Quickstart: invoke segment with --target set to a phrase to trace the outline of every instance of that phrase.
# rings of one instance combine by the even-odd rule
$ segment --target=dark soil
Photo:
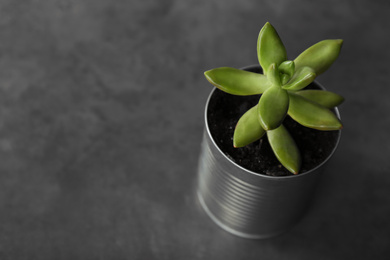
[[[275,176],[293,175],[283,167],[276,158],[265,135],[258,141],[241,148],[234,148],[232,140],[235,126],[240,117],[248,110],[252,107],[257,104],[260,96],[234,96],[216,89],[210,100],[207,113],[208,123],[212,137],[220,149],[232,160],[243,167],[257,173]],[[319,131],[302,126],[287,116],[284,122],[284,126],[288,129],[301,151],[302,161],[301,173],[308,171],[320,164],[330,155],[334,147],[337,142],[339,131]],[[306,87],[309,89],[321,89],[314,83]],[[258,68],[255,72],[262,72]]]

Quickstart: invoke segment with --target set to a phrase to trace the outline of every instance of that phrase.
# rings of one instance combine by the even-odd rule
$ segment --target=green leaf
[[[266,130],[271,130],[276,128],[280,126],[284,119],[287,113],[289,105],[289,96],[287,91],[277,86],[273,86],[265,91],[264,93],[260,98],[258,106],[259,120],[262,127]]]
[[[338,39],[336,40],[324,40],[317,43],[313,45],[300,54],[295,60],[295,64],[296,70],[303,67],[310,67],[314,70],[317,75],[321,74],[329,68],[338,57],[342,46],[343,40]]]
[[[268,74],[267,76],[272,85],[280,87],[281,85],[281,81],[280,77],[279,70],[275,63],[271,64],[268,70]]]
[[[263,27],[260,32],[258,37],[257,48],[258,59],[260,64],[263,69],[265,75],[266,75],[271,64],[274,63],[278,66],[287,59],[286,50],[279,36],[274,28],[271,24],[267,22]]]
[[[342,125],[340,121],[333,112],[328,109],[327,108],[307,99],[300,95],[289,92],[289,98],[290,102],[289,106],[288,113],[293,119],[302,125],[314,129],[327,131],[330,130],[338,130],[342,128]]]
[[[281,164],[288,170],[294,174],[296,174],[299,172],[301,164],[301,157],[300,152],[295,142],[287,130],[282,124],[279,127],[273,130],[267,131],[267,136],[272,149],[275,155]]]
[[[286,74],[281,74],[281,82],[282,86],[286,84],[290,79],[290,76]]]
[[[231,94],[244,96],[249,95],[262,94],[265,90],[271,86],[271,84],[267,78],[267,77],[261,74],[255,73],[233,68],[227,67],[220,67],[222,68],[217,68],[207,71],[204,73],[207,80],[216,87],[225,92]]]
[[[279,67],[279,70],[281,73],[289,75],[290,79],[292,77],[295,71],[295,65],[294,61],[292,61],[288,60],[281,63]]]
[[[261,138],[265,134],[265,130],[261,126],[258,119],[257,105],[247,111],[239,120],[236,126],[233,137],[233,146],[236,148],[245,146]]]
[[[313,69],[309,67],[303,67],[299,69],[298,69],[288,83],[283,86],[284,89],[291,90],[298,90],[302,89],[315,80],[316,75]]]
[[[300,91],[294,92],[299,95],[317,103],[327,108],[333,108],[339,105],[344,101],[343,97],[335,93],[329,91],[319,90],[302,90]]]

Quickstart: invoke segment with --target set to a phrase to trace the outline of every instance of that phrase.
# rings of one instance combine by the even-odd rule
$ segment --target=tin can
[[[270,176],[258,173],[245,169],[226,156],[213,139],[208,126],[207,111],[211,97],[215,89],[211,93],[206,104],[205,115],[205,126],[201,148],[198,171],[198,186],[197,193],[200,202],[205,211],[215,223],[227,231],[241,237],[258,239],[276,236],[288,230],[301,218],[308,206],[316,187],[324,165],[334,153],[340,140],[341,131],[338,131],[337,142],[331,153],[321,164],[309,171],[295,175],[287,176]],[[339,112],[336,107],[335,113],[340,118]]]

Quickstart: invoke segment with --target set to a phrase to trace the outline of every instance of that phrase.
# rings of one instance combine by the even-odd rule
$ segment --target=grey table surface
[[[81,0],[0,0],[0,259],[290,259],[390,259],[390,139],[390,92],[389,51],[390,1],[348,1],[270,0],[266,1],[202,0],[137,1]],[[341,38],[345,40],[341,55],[333,67],[317,79],[328,89],[344,96],[347,100],[340,108],[344,125],[340,146],[326,169],[312,206],[302,220],[290,231],[278,237],[265,240],[249,240],[236,237],[217,227],[202,210],[195,195],[197,163],[203,127],[203,109],[211,87],[203,77],[204,70],[222,66],[239,67],[257,63],[256,48],[257,34],[267,20],[277,28],[287,48],[289,57],[293,58],[310,45],[327,38]]]

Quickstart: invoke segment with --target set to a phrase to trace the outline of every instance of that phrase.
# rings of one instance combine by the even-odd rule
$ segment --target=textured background
[[[390,145],[389,58],[390,1],[358,1],[266,0],[261,1],[211,0],[141,0],[0,0],[0,259],[290,259],[389,259],[390,223]],[[270,21],[280,33],[291,59],[314,43],[326,38],[341,38],[345,40],[340,58],[328,72],[317,79],[329,89],[343,95],[347,100],[340,109],[345,127],[339,148],[328,166],[314,204],[301,222],[286,234],[269,240],[247,240],[235,237],[220,229],[205,215],[194,195],[198,154],[203,126],[203,108],[211,87],[203,77],[203,70],[221,66],[240,67],[257,62],[256,49],[257,34],[266,21]]]

